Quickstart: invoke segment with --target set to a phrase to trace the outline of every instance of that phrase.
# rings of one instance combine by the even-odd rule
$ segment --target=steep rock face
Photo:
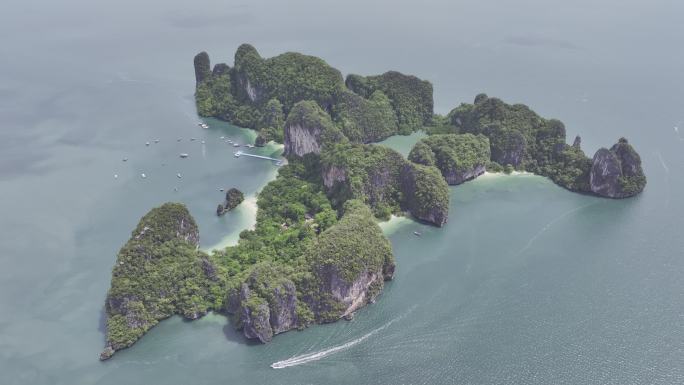
[[[216,77],[224,75],[229,74],[230,68],[227,64],[223,63],[219,63],[214,66],[214,67],[212,71],[212,76]]]
[[[322,177],[324,185],[328,190],[332,189],[335,184],[345,182],[347,179],[347,174],[344,167],[333,165],[329,165],[323,169],[322,173]]]
[[[573,147],[577,149],[581,149],[581,143],[582,141],[580,136],[578,135],[577,135],[574,140],[572,146]]]
[[[111,286],[104,304],[107,318],[107,336],[106,347],[100,359],[108,359],[116,351],[130,346],[161,320],[175,314],[181,315],[189,319],[199,318],[209,310],[216,299],[214,293],[218,293],[222,284],[214,265],[207,255],[197,250],[199,243],[199,235],[196,223],[183,204],[167,203],[160,207],[153,209],[141,219],[130,239],[119,252],[112,274]]]
[[[284,142],[284,155],[301,157],[309,153],[319,154],[324,144],[334,142],[341,141],[344,137],[334,125],[329,116],[314,101],[303,101],[296,104],[289,113],[285,125]]]
[[[234,61],[234,79],[237,86],[235,88],[236,96],[240,99],[254,103],[260,102],[263,98],[262,97],[265,93],[264,88],[254,84],[249,78],[258,78],[263,75],[264,70],[263,65],[263,60],[256,49],[251,44],[241,44],[236,51]]]
[[[210,61],[209,57],[207,53],[203,51],[197,54],[194,58],[194,67],[195,71],[196,83],[198,85],[201,83],[211,75]]]
[[[288,280],[273,288],[273,298],[270,304],[270,317],[269,319],[274,335],[297,327],[296,302],[297,304],[296,288],[293,282]]]
[[[288,124],[285,128],[285,146],[284,155],[287,156],[295,155],[301,157],[309,153],[320,154],[321,146],[321,128],[317,126],[304,127],[299,124]]]
[[[370,302],[374,301],[375,297],[379,294],[379,290],[371,290],[371,285],[378,285],[382,287],[384,279],[380,271],[370,271],[366,268],[350,281],[344,278],[338,269],[329,266],[325,266],[316,273],[322,283],[320,287],[322,293],[326,300],[318,304],[318,314],[323,322],[329,322],[349,315]]]
[[[441,227],[447,222],[449,206],[449,192],[448,187],[440,172],[434,167],[424,166],[410,162],[403,167],[401,174],[401,188],[405,198],[404,205],[414,217]]]
[[[450,185],[457,185],[473,179],[483,174],[486,170],[485,165],[481,164],[477,164],[473,168],[463,171],[453,170],[449,170],[442,173],[446,181]]]
[[[240,318],[240,322],[243,326],[243,331],[246,338],[254,339],[255,338],[263,343],[270,342],[273,336],[273,331],[270,324],[270,310],[268,304],[262,299],[256,296],[255,299],[245,303],[241,308]]]
[[[287,276],[290,272],[278,266],[266,262],[255,266],[245,281],[229,290],[226,306],[227,313],[239,315],[238,327],[242,329],[246,338],[258,338],[262,343],[269,342],[274,335],[299,327],[298,319],[296,311],[297,305],[297,293],[295,285]]]
[[[612,198],[623,198],[635,195],[641,192],[645,186],[646,182],[645,176],[641,167],[641,160],[639,156],[626,139],[622,138],[610,150],[603,148],[599,149],[593,157],[591,169],[589,177],[591,192],[601,196]]]

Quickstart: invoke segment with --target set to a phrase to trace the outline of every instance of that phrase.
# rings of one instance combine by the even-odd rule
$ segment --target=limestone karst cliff
[[[643,191],[646,183],[646,179],[641,166],[641,160],[638,154],[628,142],[626,138],[621,138],[618,142],[609,149],[603,148],[599,149],[593,157],[590,175],[590,188],[591,192],[601,196],[612,198],[623,198],[635,195]]]

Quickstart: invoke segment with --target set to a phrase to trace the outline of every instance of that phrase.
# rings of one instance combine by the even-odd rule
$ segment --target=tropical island
[[[583,153],[579,136],[569,146],[562,121],[542,118],[522,103],[512,105],[480,93],[471,104],[460,104],[445,116],[434,114],[431,82],[393,71],[374,76],[348,75],[345,80],[340,72],[321,59],[291,52],[263,59],[254,47],[245,43],[238,48],[233,67],[220,62],[212,68],[207,52],[194,56],[197,110],[201,116],[217,118],[258,131],[257,146],[272,141],[283,143],[287,163],[259,194],[256,228],[241,232],[238,244],[210,254],[199,251],[199,233],[195,221],[183,204],[167,203],[146,213],[118,255],[105,305],[107,320],[106,347],[99,358],[108,359],[118,350],[131,346],[159,321],[176,314],[194,320],[212,311],[231,314],[236,327],[248,338],[268,342],[278,333],[353,316],[356,310],[375,300],[396,269],[390,244],[377,223],[395,215],[409,215],[420,221],[441,227],[447,222],[449,213],[449,185],[458,185],[487,172],[525,171],[542,175],[568,190],[610,198],[627,198],[642,192],[646,183],[639,155],[624,137],[611,147],[599,149],[591,159]],[[409,134],[420,129],[429,135],[414,145],[407,159],[392,149],[372,144],[396,134]],[[216,213],[238,204],[242,198],[234,191]]]

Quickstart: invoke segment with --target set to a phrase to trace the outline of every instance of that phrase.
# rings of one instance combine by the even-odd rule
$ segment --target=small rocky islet
[[[226,193],[224,202],[220,203],[217,207],[217,211],[216,212],[218,216],[221,216],[237,207],[241,203],[244,201],[244,194],[239,190],[235,188],[230,188]]]
[[[230,314],[234,324],[248,338],[266,343],[281,332],[351,317],[356,310],[375,300],[394,273],[395,265],[391,245],[376,222],[405,212],[417,219],[441,227],[448,221],[449,185],[459,185],[484,173],[517,170],[543,175],[568,190],[610,198],[627,198],[642,192],[646,183],[639,155],[624,137],[611,147],[599,149],[591,159],[583,153],[579,136],[568,146],[563,122],[542,118],[523,104],[509,104],[481,93],[472,104],[461,104],[444,116],[433,113],[432,83],[394,71],[375,76],[349,75],[345,78],[320,58],[290,52],[263,59],[254,47],[245,43],[237,49],[233,68],[221,62],[212,68],[207,52],[194,56],[197,113],[258,131],[257,145],[272,141],[283,143],[288,162],[257,196],[257,221],[254,229],[241,232],[238,244],[209,254],[199,250],[199,234],[195,221],[182,203],[167,203],[146,213],[118,254],[105,304],[107,323],[106,346],[99,358],[108,359],[117,351],[131,346],[159,321],[176,314],[192,320],[212,311]],[[371,144],[397,134],[409,134],[420,129],[430,134],[415,144],[407,159],[394,150]],[[217,209],[218,215],[237,206],[245,197],[232,188]]]

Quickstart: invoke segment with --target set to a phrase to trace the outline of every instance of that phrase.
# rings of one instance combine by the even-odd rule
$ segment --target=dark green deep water
[[[334,2],[307,1],[230,3],[223,1],[4,1],[0,19],[0,384],[684,384],[684,22],[684,5],[678,1],[435,1]],[[443,113],[481,92],[530,105],[542,115],[565,121],[569,138],[580,132],[587,154],[626,135],[641,154],[650,183],[638,198],[616,201],[572,194],[535,175],[487,176],[453,189],[449,224],[440,230],[404,220],[386,225],[399,263],[396,278],[375,304],[359,312],[354,320],[279,335],[270,345],[249,345],[217,314],[190,323],[174,318],[162,322],[132,348],[103,363],[96,360],[103,346],[102,307],[116,253],[145,211],[170,199],[185,202],[200,225],[203,247],[209,247],[250,225],[248,207],[219,219],[213,213],[222,196],[217,188],[236,186],[252,196],[274,175],[275,167],[266,161],[232,158],[233,149],[218,139],[225,135],[245,143],[253,133],[211,120],[209,130],[199,129],[194,109],[192,55],[207,49],[214,60],[229,61],[240,42],[252,42],[265,57],[290,49],[320,56],[342,71],[371,74],[395,68],[433,81],[436,111]],[[321,353],[321,359],[277,371],[270,364],[308,353]],[[397,137],[392,144],[406,152],[411,141]],[[178,159],[179,151],[191,154],[187,160]]]

